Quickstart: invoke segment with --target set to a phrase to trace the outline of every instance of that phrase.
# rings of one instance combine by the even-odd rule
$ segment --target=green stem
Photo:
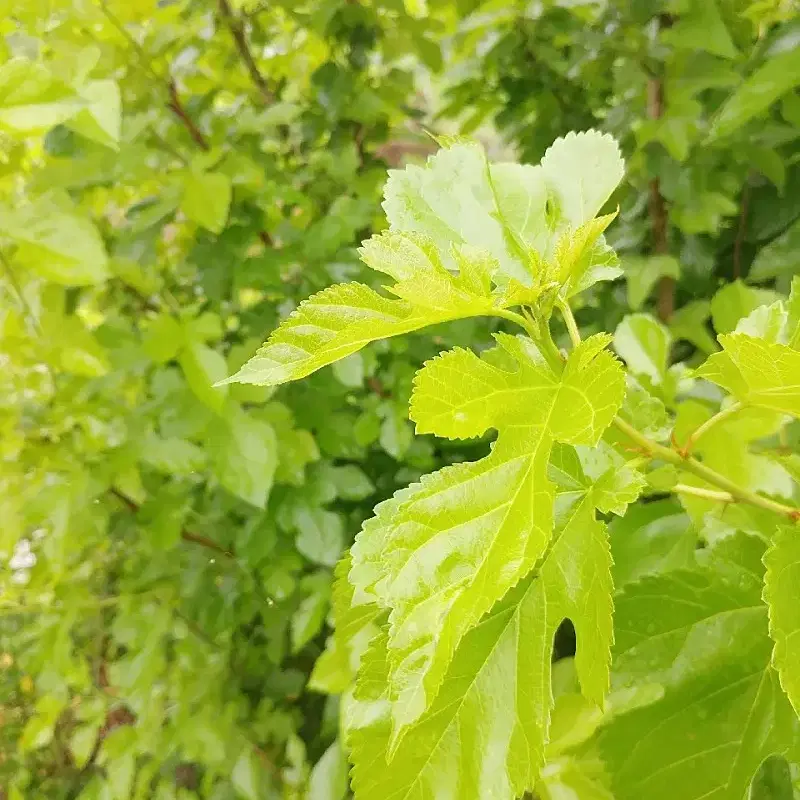
[[[733,501],[747,503],[763,509],[768,510],[795,521],[800,521],[800,509],[788,506],[741,487],[729,479],[690,456],[686,457],[675,451],[649,439],[624,420],[617,416],[613,422],[616,428],[651,456],[672,464],[683,470],[691,473],[730,495]]]
[[[800,509],[785,505],[744,488],[697,460],[688,455],[688,450],[680,452],[664,446],[648,438],[619,416],[612,421],[616,428],[638,445],[640,449],[650,457],[660,459],[694,475],[711,484],[721,491],[710,490],[682,485],[676,491],[725,502],[743,502],[778,514],[800,523]],[[534,328],[531,321],[519,314],[504,310],[496,310],[496,315],[518,323],[541,346],[548,338]],[[690,439],[691,444],[695,443],[710,427],[740,410],[741,405],[737,403],[713,417],[697,429]],[[559,307],[564,317],[573,345],[577,347],[581,339],[574,317],[567,303],[560,300]],[[545,345],[542,350],[550,363],[553,356],[547,353]],[[559,365],[563,363],[559,353],[557,357]]]
[[[725,503],[729,503],[736,502],[736,498],[728,492],[706,489],[699,487],[679,483],[672,487],[672,491],[679,494],[685,494]]]
[[[520,314],[504,309],[494,309],[492,314],[515,323],[524,329],[527,334],[539,347],[540,351],[551,368],[559,374],[563,366],[563,359],[549,335],[549,327],[545,333],[537,326],[534,320]]]
[[[696,429],[690,435],[681,451],[682,454],[688,455],[693,450],[697,443],[711,428],[739,412],[745,406],[740,402],[736,402],[711,417]]]
[[[566,301],[558,300],[558,306],[564,319],[571,342],[573,347],[577,347],[581,342],[581,336],[574,316],[570,307]]]

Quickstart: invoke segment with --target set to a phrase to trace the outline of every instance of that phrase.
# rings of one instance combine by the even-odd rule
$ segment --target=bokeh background
[[[415,369],[445,346],[485,346],[498,323],[473,319],[369,348],[295,385],[275,390],[246,386],[210,387],[249,359],[270,330],[304,298],[338,280],[376,281],[358,261],[357,244],[384,226],[380,202],[387,169],[424,161],[439,134],[465,133],[483,142],[492,158],[537,162],[553,139],[572,130],[600,129],[617,136],[628,164],[625,183],[614,199],[621,212],[608,237],[619,253],[626,277],[583,294],[576,315],[585,331],[614,330],[625,314],[642,309],[660,320],[682,361],[717,350],[712,331],[731,331],[740,318],[785,290],[800,266],[800,17],[793,0],[532,0],[526,2],[454,0],[4,0],[0,4],[0,798],[56,800],[346,798],[347,772],[338,737],[338,698],[353,677],[346,655],[328,650],[332,569],[375,504],[427,471],[486,452],[486,442],[455,443],[414,436],[406,407]],[[610,798],[599,782],[569,798]],[[566,629],[556,650],[567,657],[573,644]]]

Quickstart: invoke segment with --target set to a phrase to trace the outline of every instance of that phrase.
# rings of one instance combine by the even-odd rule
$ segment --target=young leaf
[[[510,800],[533,788],[542,764],[552,702],[550,670],[553,634],[565,616],[574,621],[578,638],[577,666],[583,692],[595,702],[600,703],[606,688],[611,630],[610,558],[603,525],[595,520],[590,494],[575,503],[556,542],[535,571],[507,593],[461,641],[440,690],[429,710],[417,720],[389,758],[393,724],[389,683],[389,642],[386,633],[373,640],[366,654],[346,723],[353,762],[353,786],[357,798],[392,797],[483,799]]]
[[[590,130],[582,133],[571,132],[565,137],[557,139],[546,151],[541,164],[551,196],[555,200],[559,213],[570,227],[576,229],[593,219],[600,211],[624,176],[624,163],[616,140],[609,135]]]
[[[494,426],[500,434],[488,458],[443,469],[378,506],[375,518],[367,522],[355,542],[350,579],[357,590],[373,595],[379,604],[392,610],[387,652],[393,719],[392,747],[431,704],[461,638],[536,563],[551,535],[554,491],[546,472],[553,441],[595,445],[623,400],[623,375],[619,364],[604,348],[610,338],[602,335],[585,340],[572,354],[559,378],[540,359],[529,340],[498,334],[498,347],[482,359],[465,350],[452,350],[429,362],[417,376],[410,412],[418,430],[458,439],[478,436]]]
[[[718,336],[724,351],[714,354],[696,371],[696,375],[719,385],[743,403],[800,417],[800,352],[785,345],[772,343],[742,333],[732,333]]]
[[[782,526],[775,536],[764,558],[766,569],[764,598],[769,606],[770,632],[775,644],[773,659],[780,676],[780,681],[795,710],[800,715],[800,539],[798,526]]]

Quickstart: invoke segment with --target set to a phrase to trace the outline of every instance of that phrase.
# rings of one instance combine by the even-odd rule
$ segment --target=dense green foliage
[[[246,798],[514,798],[531,791],[540,799],[790,798],[800,790],[800,592],[798,588],[800,465],[800,263],[800,27],[792,0],[646,0],[530,3],[404,0],[87,2],[4,2],[0,19],[0,351],[3,362],[0,464],[0,797],[7,798]]]

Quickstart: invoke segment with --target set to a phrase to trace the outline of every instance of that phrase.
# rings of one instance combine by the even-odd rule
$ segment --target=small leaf
[[[738,280],[726,285],[715,294],[711,301],[711,311],[714,327],[718,334],[729,333],[735,329],[739,321],[760,306],[769,304],[781,299],[779,295],[773,291],[750,287]]]
[[[253,417],[239,408],[225,414],[224,422],[215,424],[210,440],[213,445],[214,471],[221,485],[233,494],[252,505],[264,509],[266,505],[276,468],[278,451],[276,437],[272,427],[267,422]]]
[[[309,791],[307,800],[344,800],[347,794],[348,786],[348,769],[347,760],[338,740],[335,740],[324,753],[312,769],[309,782]]]
[[[572,228],[576,228],[593,219],[600,211],[623,178],[625,166],[617,143],[612,136],[593,130],[571,134],[556,140],[545,153],[541,165],[550,193],[555,200],[560,214]]]
[[[181,207],[187,218],[197,223],[211,232],[219,234],[224,230],[228,216],[232,193],[230,179],[222,173],[202,172],[189,172],[184,179],[183,194],[181,202]]]
[[[342,520],[340,516],[333,512],[316,507],[309,508],[301,507],[294,512],[294,522],[299,532],[296,541],[297,549],[307,558],[317,564],[332,567],[336,564],[341,555],[344,544],[344,534]]]
[[[81,88],[80,95],[86,105],[67,121],[67,126],[76,132],[90,139],[113,149],[118,150],[121,127],[121,100],[119,87],[114,80],[91,80]]]
[[[800,221],[799,219],[778,237],[759,250],[754,259],[748,274],[748,278],[753,281],[763,281],[782,276],[794,276],[800,274]]]
[[[776,100],[800,83],[800,51],[796,48],[789,48],[771,58],[751,75],[725,103],[713,122],[710,134],[711,139],[718,139],[732,134],[751,119],[766,109]]]
[[[220,415],[225,404],[227,392],[227,387],[217,388],[217,384],[223,381],[227,371],[226,363],[223,356],[211,348],[198,342],[192,342],[179,354],[178,361],[190,387],[199,400]]]
[[[259,800],[262,796],[260,786],[261,782],[259,774],[260,771],[254,754],[248,744],[242,751],[233,768],[231,775],[231,781],[238,795],[246,800]]]
[[[21,266],[26,267],[50,281],[67,286],[82,286],[100,283],[109,276],[107,255],[100,234],[87,217],[72,212],[46,198],[41,198],[34,203],[15,210],[0,208],[0,232],[11,238],[17,245],[13,260]]]
[[[662,383],[666,375],[671,343],[671,339],[668,329],[649,314],[638,313],[626,316],[619,325],[614,335],[614,348],[625,361],[632,372],[648,376],[656,384]]]
[[[666,255],[657,255],[653,256],[629,256],[624,259],[624,272],[627,282],[627,288],[628,304],[632,310],[638,310],[648,298],[652,289],[661,277],[670,277],[677,280],[680,276],[680,264],[674,257]]]

